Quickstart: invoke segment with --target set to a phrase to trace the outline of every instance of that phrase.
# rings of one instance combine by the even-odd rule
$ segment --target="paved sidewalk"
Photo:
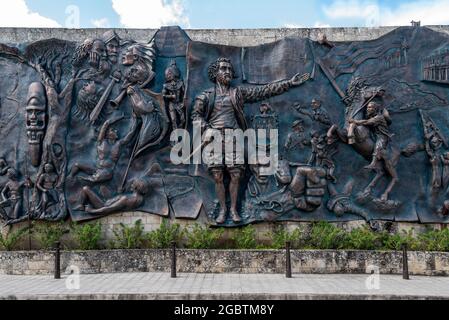
[[[67,277],[57,281],[47,276],[10,276],[0,275],[0,299],[134,299],[157,300],[178,299],[187,300],[233,300],[248,299],[293,300],[326,299],[449,299],[449,278],[427,277],[414,277],[409,281],[402,280],[401,276],[380,276],[380,288],[376,290],[368,290],[366,283],[369,275],[295,275],[293,279],[287,279],[281,275],[208,274],[180,274],[178,279],[171,279],[169,274],[155,273],[131,273],[121,274],[80,275],[80,290],[70,290],[66,288]]]

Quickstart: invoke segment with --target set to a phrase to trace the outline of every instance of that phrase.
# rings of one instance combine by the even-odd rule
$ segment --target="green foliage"
[[[102,231],[102,226],[98,221],[97,223],[79,224],[72,224],[72,230],[73,236],[76,241],[78,245],[78,250],[95,250],[99,249],[99,241],[101,237]]]
[[[133,226],[128,226],[122,223],[120,224],[118,229],[114,230],[114,240],[112,244],[113,248],[118,249],[138,249],[142,248],[145,242],[146,238],[144,230],[144,226],[141,220],[137,220]]]
[[[232,239],[234,242],[237,249],[255,249],[259,246],[257,246],[256,235],[256,230],[253,226],[249,226],[235,230],[234,231]]]
[[[222,237],[224,233],[224,229],[213,229],[209,227],[203,226],[199,224],[195,224],[186,232],[187,244],[188,249],[214,249],[218,247],[218,240]]]
[[[402,250],[404,244],[406,244],[410,250],[419,250],[420,246],[419,241],[413,236],[413,232],[412,230],[408,232],[403,231],[403,233],[391,234],[393,235],[388,234],[384,234],[383,241],[383,249],[388,250],[392,250],[397,251]]]
[[[274,231],[268,233],[267,236],[270,237],[271,241],[271,247],[274,249],[281,249],[285,248],[286,242],[291,242],[292,246],[292,248],[298,248],[300,247],[301,237],[301,232],[299,228],[294,230],[293,232],[290,232],[286,230],[281,226],[277,226]]]
[[[33,224],[33,232],[35,239],[39,242],[41,249],[48,250],[54,248],[56,242],[60,242],[62,238],[65,234],[69,232],[69,230],[66,225],[62,222],[56,223],[44,222],[46,223]]]
[[[307,243],[311,248],[324,250],[331,249],[341,249],[344,245],[346,235],[345,231],[327,222],[320,222],[314,224],[311,231],[309,239],[307,239]]]
[[[150,242],[150,246],[155,249],[166,249],[171,247],[171,243],[174,242],[179,243],[183,237],[183,232],[179,224],[172,224],[166,219],[164,219],[159,229],[153,231],[148,234],[147,238]]]
[[[19,229],[12,231],[10,231],[6,234],[5,235],[0,232],[0,248],[7,251],[12,251],[23,238],[27,233],[28,235],[29,229],[27,228],[21,228],[23,229]]]
[[[418,238],[420,244],[421,250],[428,251],[438,251],[442,252],[449,251],[449,229],[444,229],[440,231],[431,230],[425,233],[419,235]]]
[[[350,232],[345,235],[344,240],[344,248],[352,250],[375,250],[382,246],[383,239],[382,238],[382,234],[376,233],[374,232],[366,226],[365,227],[354,229]]]

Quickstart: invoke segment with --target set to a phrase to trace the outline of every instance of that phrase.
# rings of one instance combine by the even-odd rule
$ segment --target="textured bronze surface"
[[[449,223],[449,113],[449,36],[423,27],[400,27],[374,41],[345,43],[322,41],[317,42],[304,38],[287,38],[270,44],[244,48],[190,41],[185,32],[177,27],[163,28],[145,43],[120,38],[112,29],[97,39],[87,39],[82,43],[51,39],[16,46],[0,45],[0,186],[0,217],[7,225],[30,220],[60,221],[70,218],[76,221],[86,221],[117,213],[139,211],[171,218],[200,220],[216,226],[236,227],[258,222],[379,220],[424,223]],[[263,165],[174,165],[170,158],[172,147],[169,136],[176,128],[192,131],[193,121],[200,121],[204,129],[279,129],[280,160],[275,175],[263,176]]]

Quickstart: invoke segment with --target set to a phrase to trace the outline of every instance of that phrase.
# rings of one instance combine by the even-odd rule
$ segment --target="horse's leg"
[[[381,198],[382,201],[388,201],[389,195],[392,191],[395,185],[399,182],[399,178],[396,169],[389,160],[384,160],[385,166],[385,168],[390,176],[391,176],[391,181]]]
[[[348,138],[346,130],[342,129],[340,129],[337,125],[333,125],[329,130],[327,134],[328,141],[330,141],[334,142],[336,140],[332,140],[336,137],[344,143],[347,144],[348,142]]]
[[[356,133],[357,127],[356,125],[351,123],[349,126],[348,133],[348,144],[351,145],[355,144],[356,142]]]
[[[376,169],[376,175],[369,185],[366,188],[364,192],[364,194],[371,194],[373,190],[381,179],[383,176],[384,178],[385,173],[382,169],[378,169],[377,171]]]

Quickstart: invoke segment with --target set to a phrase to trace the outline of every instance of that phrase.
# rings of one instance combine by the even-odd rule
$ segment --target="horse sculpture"
[[[364,122],[365,111],[367,107],[373,100],[382,101],[385,91],[381,88],[377,88],[363,87],[363,84],[355,79],[348,90],[345,102],[348,105],[346,115],[345,128],[341,129],[337,125],[333,125],[328,133],[328,138],[331,143],[336,139],[340,140],[344,143],[352,146],[356,152],[369,161],[373,160],[373,156],[376,146],[371,130],[368,126],[358,124]],[[358,197],[358,201],[365,202],[372,200],[378,207],[382,207],[386,209],[391,209],[400,205],[393,201],[389,201],[390,194],[399,180],[396,169],[402,152],[389,141],[387,148],[378,154],[377,161],[373,161],[374,165],[366,167],[366,169],[373,170],[376,174],[372,180],[362,193]],[[390,183],[384,191],[380,199],[373,195],[375,188],[381,180],[381,179],[388,175],[391,179]],[[388,110],[382,105],[380,113],[383,113],[389,118]]]

